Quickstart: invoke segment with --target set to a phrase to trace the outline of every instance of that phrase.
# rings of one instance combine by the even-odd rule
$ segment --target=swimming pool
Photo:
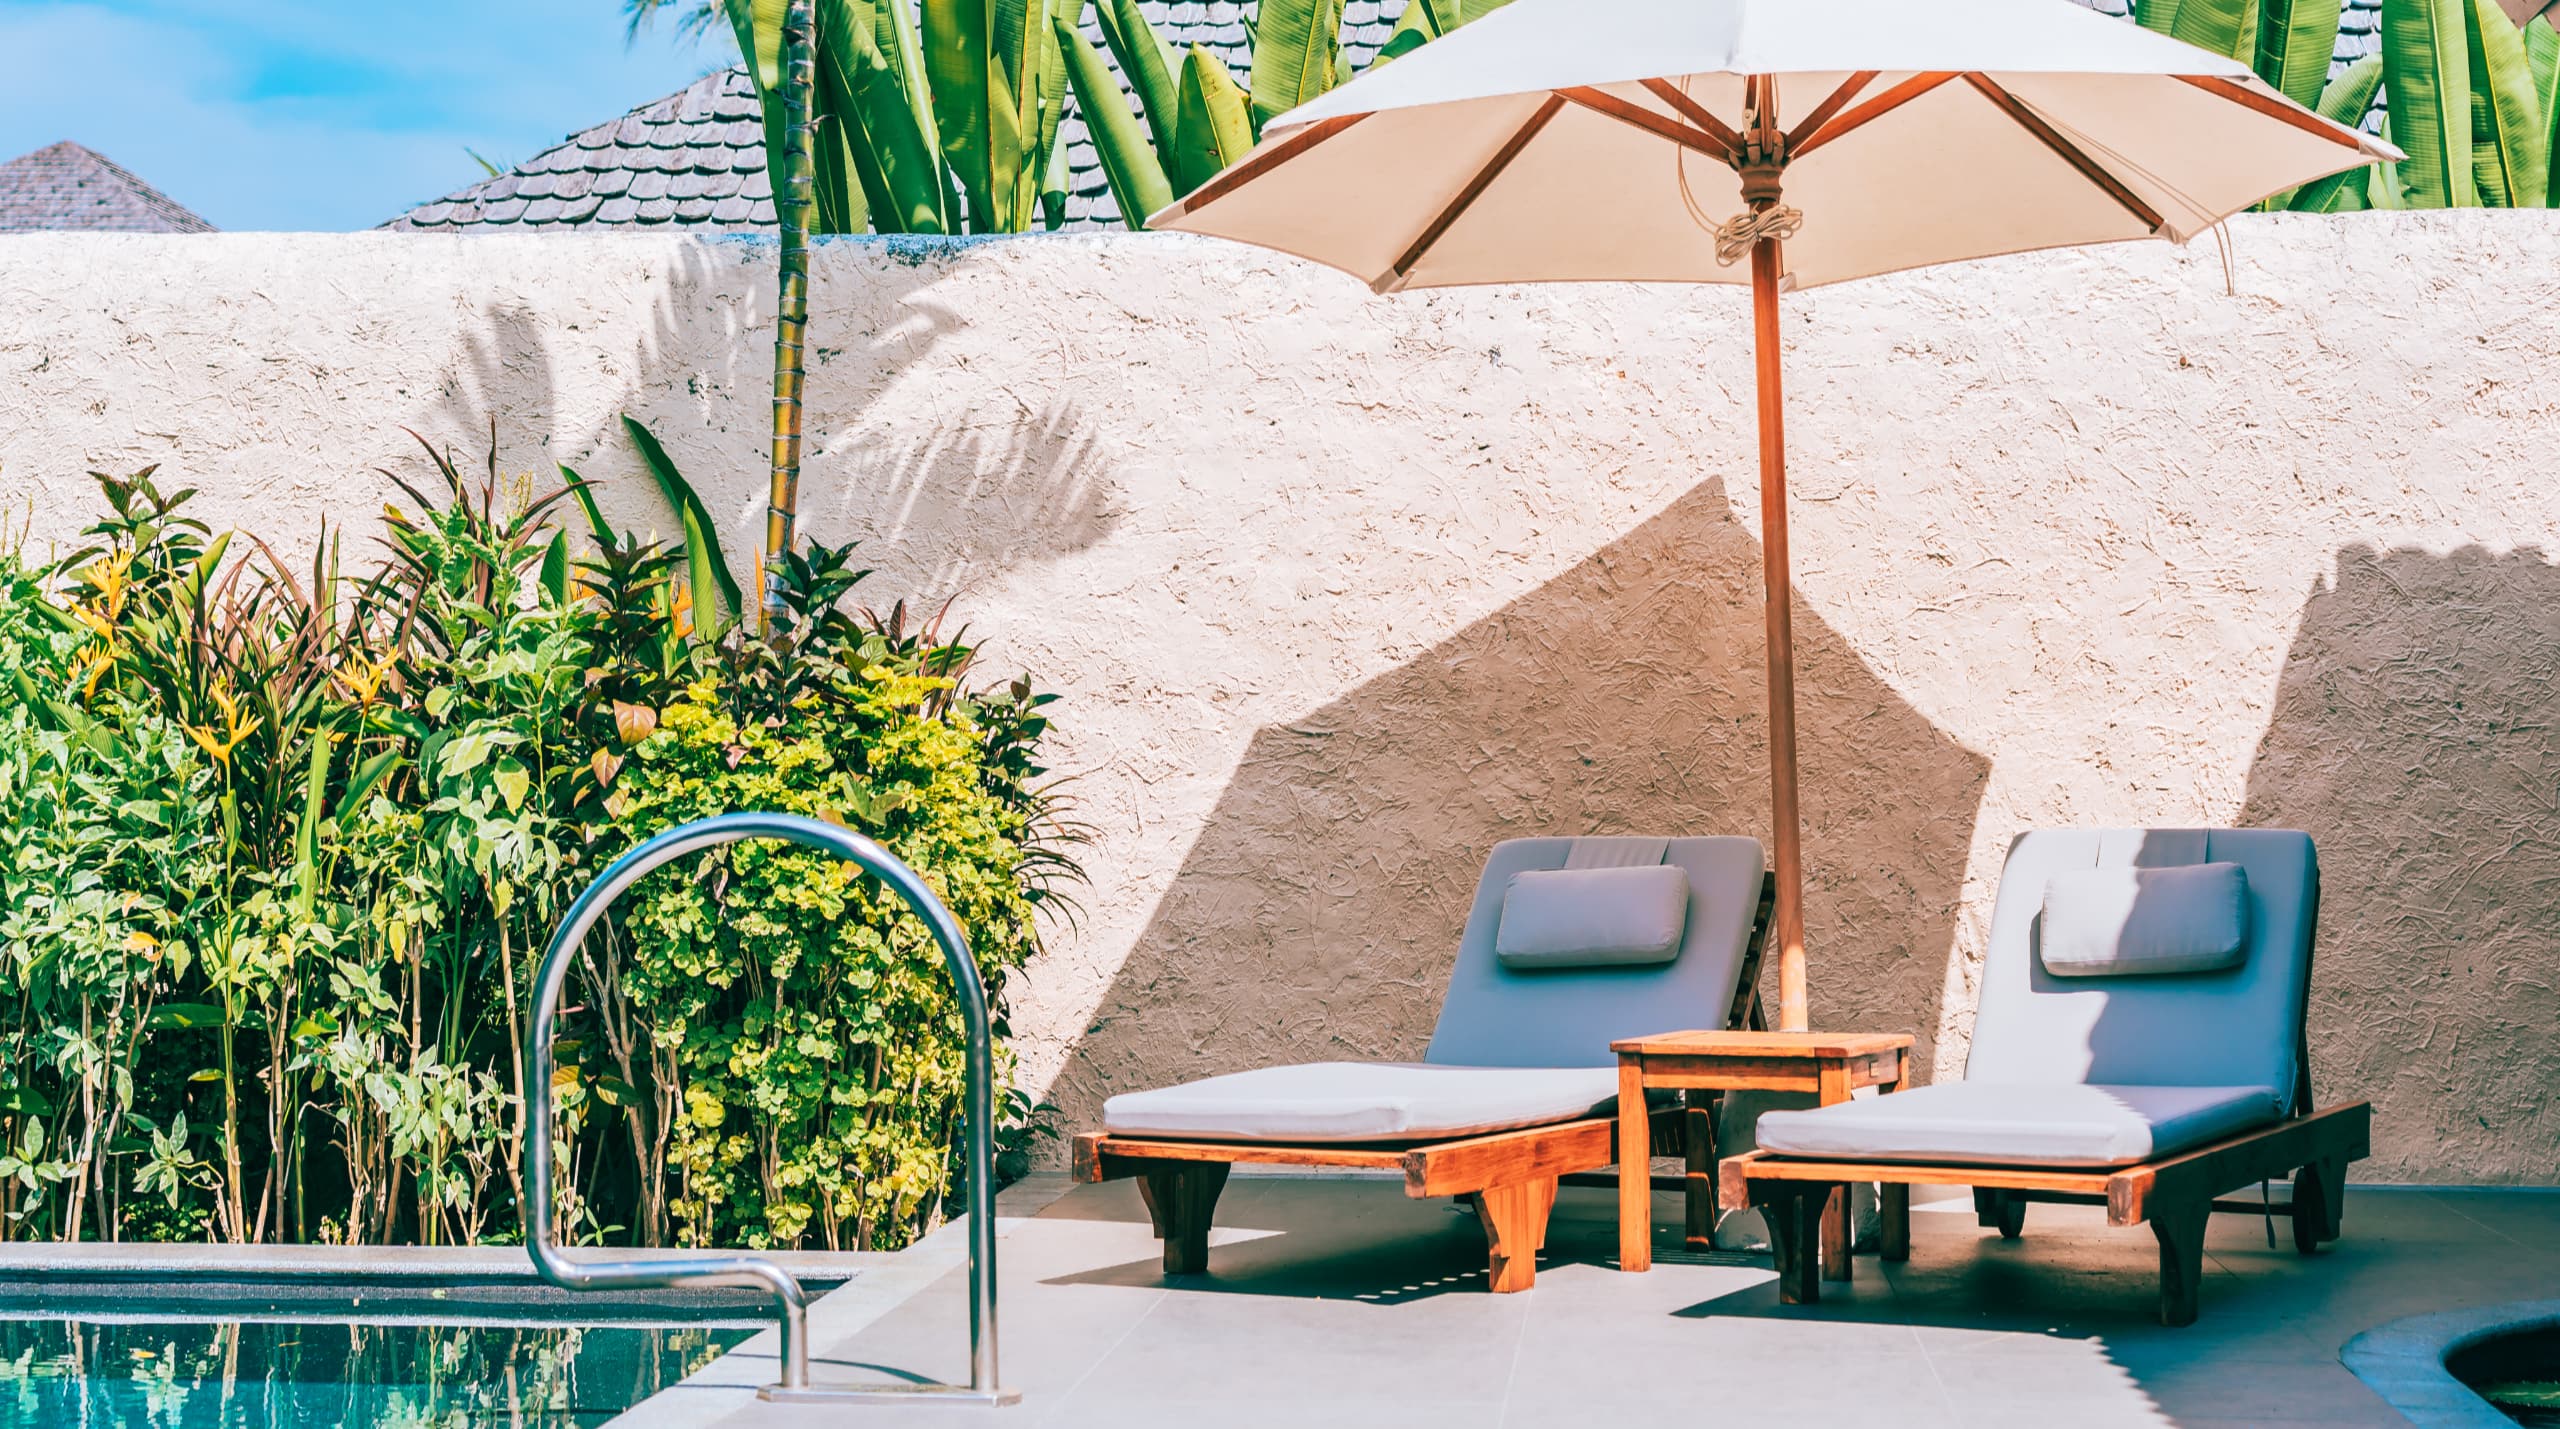
[[[145,1312],[111,1319],[54,1318],[0,1322],[0,1424],[15,1429],[128,1429],[266,1429],[270,1426],[428,1426],[500,1425],[571,1429],[597,1425],[693,1372],[754,1332],[752,1327],[694,1324],[555,1325],[296,1319],[153,1319]]]

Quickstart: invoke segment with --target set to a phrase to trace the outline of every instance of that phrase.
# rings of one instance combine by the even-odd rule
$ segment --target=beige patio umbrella
[[[1613,280],[1752,284],[1759,416],[1781,1029],[1807,1027],[1777,294],[1922,265],[2037,249],[2156,237],[2182,242],[2267,195],[2399,152],[2294,105],[2244,65],[2061,0],[1521,0],[1271,121],[1258,148],[1149,223],[1251,242],[1349,271],[1379,292],[1469,284]]]

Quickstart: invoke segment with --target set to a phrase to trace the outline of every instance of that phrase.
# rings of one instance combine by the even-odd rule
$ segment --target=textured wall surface
[[[1028,1069],[1076,1125],[1110,1092],[1282,1058],[1416,1056],[1425,1043],[1476,863],[1494,840],[1544,831],[1762,831],[1766,820],[1751,362],[1740,294],[1624,287],[1370,296],[1348,279],[1259,252],[1155,236],[826,246],[817,254],[807,522],[819,538],[866,540],[875,598],[952,599],[999,669],[1027,667],[1060,690],[1058,759],[1094,832],[1085,915],[1015,989]],[[2312,1046],[2324,1096],[2379,1100],[2374,1177],[2547,1182],[2560,1162],[2560,991],[2560,481],[2560,230],[2538,213],[2239,220],[2230,283],[2215,249],[2142,246],[2012,259],[1825,289],[1786,306],[1816,1023],[1920,1030],[1941,1073],[1960,1067],[1987,908],[2008,840],[2037,824],[2271,822],[2312,830],[2328,873]],[[611,482],[623,517],[652,519],[616,413],[647,419],[713,502],[734,557],[755,549],[772,310],[770,250],[745,241],[369,237],[0,238],[0,492],[38,544],[68,541],[93,505],[82,472],[155,463],[205,492],[202,514],[309,544],[325,519],[361,536],[393,489],[375,467],[417,467],[403,425],[476,456],[493,419],[506,471],[568,463]]]

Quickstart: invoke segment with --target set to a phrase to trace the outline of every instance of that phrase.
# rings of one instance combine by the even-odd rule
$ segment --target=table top
[[[1673,1032],[1613,1041],[1613,1050],[1623,1055],[1828,1059],[1850,1058],[1907,1049],[1916,1042],[1911,1034],[1738,1031],[1695,1030]]]

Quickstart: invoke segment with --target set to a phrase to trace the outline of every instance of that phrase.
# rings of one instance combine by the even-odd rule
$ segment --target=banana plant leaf
[[[1396,25],[1373,63],[1385,63],[1446,34],[1507,4],[1510,0],[1409,0]]]
[[[1317,97],[1335,84],[1339,70],[1344,0],[1263,0],[1258,9],[1249,81],[1253,118],[1257,130],[1275,116]]]
[[[1172,204],[1174,195],[1156,151],[1099,53],[1061,18],[1056,31],[1076,100],[1098,153],[1118,209],[1132,229],[1142,225],[1146,217]]]
[[[1176,180],[1184,192],[1195,189],[1247,153],[1255,143],[1249,99],[1214,53],[1195,44],[1184,61],[1179,98],[1178,140],[1175,155]]]
[[[886,233],[948,234],[956,231],[958,197],[952,190],[950,176],[917,120],[910,88],[870,31],[855,31],[845,45],[854,52],[851,88],[844,111],[861,136],[862,168],[875,230]]]
[[[2560,31],[2556,31],[2547,16],[2536,16],[2522,30],[2536,98],[2543,116],[2546,163],[2546,204],[2560,196],[2560,185],[2551,182],[2560,166]]]
[[[2309,107],[2316,105],[2328,77],[2339,26],[2340,0],[2260,0],[2253,67],[2262,79],[2299,104]]]
[[[2470,0],[2468,59],[2472,92],[2474,178],[2483,207],[2546,207],[2548,169],[2546,126],[2523,37],[2495,0]]]
[[[922,0],[922,53],[928,87],[946,162],[950,163],[965,201],[968,228],[982,232],[1002,230],[997,196],[994,130],[998,123],[1012,124],[1011,96],[999,92],[994,49],[994,0]]]
[[[1097,11],[1105,42],[1137,100],[1159,156],[1168,158],[1178,151],[1179,88],[1176,72],[1181,63],[1144,17],[1136,0],[1098,0]]]
[[[2349,66],[2326,85],[2315,109],[2323,117],[2349,127],[2360,127],[2382,85],[2383,61],[2379,55],[2371,55]],[[2373,170],[2366,166],[2315,180],[2296,191],[2288,207],[2295,212],[2331,213],[2358,210],[2369,207],[2368,190]]]
[[[2381,13],[2383,84],[2389,98],[2395,142],[2410,156],[2398,166],[2401,203],[2412,208],[2473,207],[2479,203],[2473,168],[2468,0],[2384,0]]]
[[[2136,0],[2136,19],[2140,25],[2227,58],[2250,62],[2255,59],[2260,23],[2258,0]]]

